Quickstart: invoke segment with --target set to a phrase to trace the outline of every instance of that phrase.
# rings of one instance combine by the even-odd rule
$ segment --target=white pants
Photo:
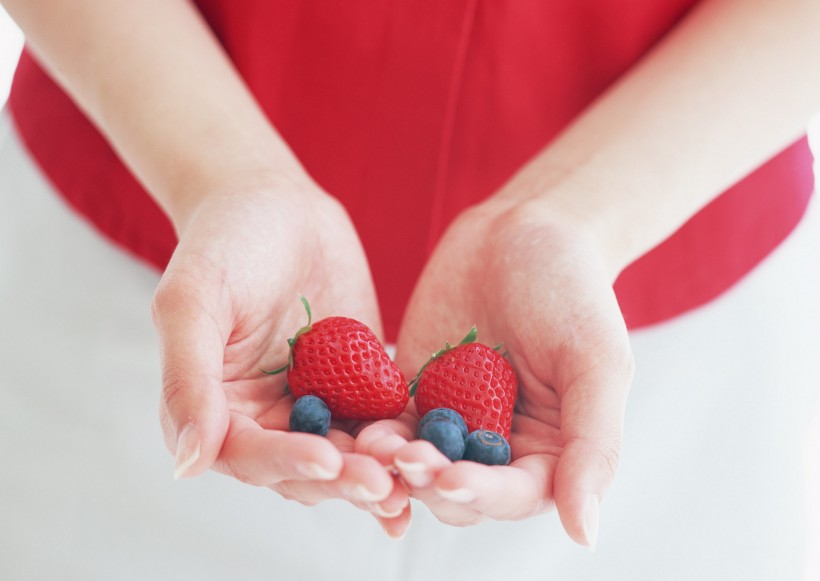
[[[554,513],[519,523],[489,523],[464,530],[440,525],[420,503],[408,535],[401,543],[388,540],[369,516],[339,501],[309,509],[211,472],[194,480],[172,481],[172,462],[162,443],[157,417],[160,381],[157,347],[148,308],[159,274],[110,245],[59,200],[23,150],[6,115],[0,118],[0,579],[167,580],[192,579],[375,580],[546,579],[599,580],[796,580],[811,555],[805,539],[817,533],[806,514],[807,481],[802,449],[820,377],[820,209],[816,203],[796,233],[746,279],[714,303],[663,325],[632,334],[637,372],[628,408],[622,462],[617,479],[602,504],[598,550],[593,554],[567,540]]]

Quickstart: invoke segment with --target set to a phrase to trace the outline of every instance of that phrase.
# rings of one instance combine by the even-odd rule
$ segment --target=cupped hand
[[[287,339],[307,322],[298,296],[308,296],[316,320],[330,314],[357,318],[379,333],[381,328],[373,286],[362,248],[347,214],[338,203],[309,182],[285,181],[267,187],[204,198],[180,229],[180,242],[157,290],[151,309],[160,340],[163,389],[161,417],[166,443],[176,458],[175,477],[198,475],[210,467],[252,485],[267,486],[287,498],[311,505],[328,498],[344,498],[373,513],[391,536],[401,535],[409,522],[408,495],[403,487],[394,485],[394,479],[375,459],[354,452],[353,425],[333,424],[327,438],[287,431],[293,397],[284,389],[284,375],[269,376],[260,371],[284,365],[288,355]]]
[[[398,420],[377,423],[360,433],[356,448],[395,466],[414,495],[422,500],[442,522],[463,526],[487,519],[507,520],[527,518],[556,507],[566,531],[576,541],[593,547],[597,538],[599,502],[614,476],[619,457],[625,403],[634,367],[625,326],[612,289],[612,274],[605,263],[596,238],[579,222],[557,214],[545,201],[533,200],[517,205],[492,201],[467,211],[448,229],[423,273],[411,299],[399,337],[397,359],[404,370],[414,374],[445,341],[457,342],[475,323],[479,341],[494,346],[502,341],[519,379],[519,393],[511,433],[512,461],[509,466],[486,466],[466,461],[450,462],[429,443],[413,439],[418,418],[412,408]]]

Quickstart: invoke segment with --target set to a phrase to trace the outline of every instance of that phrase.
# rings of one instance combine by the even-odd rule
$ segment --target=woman
[[[429,516],[457,525],[528,518],[555,506],[567,535],[583,545],[597,545],[599,506],[619,460],[626,400],[642,335],[625,330],[666,321],[718,296],[750,271],[796,227],[809,201],[811,177],[804,133],[806,120],[820,106],[813,63],[820,50],[812,32],[818,9],[807,2],[693,2],[500,5],[466,2],[419,9],[414,3],[382,5],[175,3],[86,2],[67,7],[45,0],[4,4],[26,33],[36,61],[24,56],[10,100],[18,132],[57,190],[105,234],[165,271],[152,304],[162,360],[164,434],[180,477],[199,475],[209,467],[307,504],[340,497],[372,513],[391,537],[402,537],[411,522],[410,495],[425,503],[405,544],[384,548],[382,540],[345,536],[352,524],[333,522],[338,505],[303,511],[279,502],[271,527],[226,507],[244,507],[252,492],[206,481],[193,497],[213,503],[248,536],[213,537],[213,525],[180,543],[192,557],[162,557],[160,577],[202,558],[202,544],[226,550],[226,568],[267,553],[285,577],[361,574],[311,557],[334,551],[331,563],[375,562],[372,570],[429,579],[468,569],[537,575],[606,567],[608,574],[634,578],[634,569],[611,567],[637,543],[655,540],[640,523],[652,521],[641,498],[615,508],[620,533],[629,543],[591,561],[543,545],[555,532],[550,518],[453,530],[431,526]],[[501,470],[446,462],[430,447],[412,441],[414,413],[321,440],[280,431],[289,406],[278,385],[256,371],[282,358],[286,338],[302,324],[297,294],[308,295],[318,317],[337,313],[358,318],[397,342],[397,361],[409,375],[443,342],[459,337],[475,322],[485,343],[504,341],[522,384],[513,438],[514,467]],[[800,509],[792,490],[798,464],[790,460],[756,491],[778,490],[777,521],[738,527],[744,507],[709,503],[690,519],[700,524],[694,568],[715,570],[718,562],[763,576],[744,531],[777,531],[798,526]],[[723,428],[727,402],[712,401],[708,441],[662,448],[675,456],[693,455],[682,470],[714,474],[724,457],[699,465]],[[732,371],[732,389],[772,395],[765,382],[751,391],[735,360],[722,357],[696,375],[711,376],[690,398],[689,422],[722,382],[719,363]],[[708,556],[716,506],[726,509],[734,542],[725,544],[729,558]],[[666,345],[714,335],[719,317],[688,333],[662,327],[644,331]],[[762,457],[779,459],[799,438],[805,423],[783,412],[792,434]],[[297,550],[274,551],[269,535],[303,539],[328,535]],[[759,415],[732,424],[769,442],[782,423],[758,433]],[[772,561],[782,573],[796,562],[797,550],[783,549]],[[161,553],[148,532],[131,536],[154,542],[127,544],[150,555]],[[805,410],[811,393],[795,392],[784,410]],[[49,78],[56,78],[101,132],[96,131]],[[770,342],[755,344],[753,361],[769,361]],[[130,562],[116,550],[105,550],[110,567]],[[737,492],[748,480],[728,477],[725,489]],[[145,191],[118,164],[113,151],[128,165]],[[646,359],[662,361],[663,348],[653,346]],[[795,331],[788,324],[773,344]],[[696,325],[697,312],[678,322]],[[653,459],[650,441],[640,455]],[[679,548],[690,536],[671,537]],[[650,429],[635,438],[658,438]],[[658,514],[680,515],[666,506]]]

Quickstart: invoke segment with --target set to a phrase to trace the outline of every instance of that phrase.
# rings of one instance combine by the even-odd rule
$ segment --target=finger
[[[453,504],[439,496],[433,486],[436,476],[454,464],[442,454],[429,442],[422,440],[415,440],[405,444],[393,454],[393,464],[399,480],[408,487],[410,495],[416,498],[427,506],[436,518],[447,524],[459,525],[477,522],[481,517],[469,507],[458,505],[453,509]]]
[[[564,443],[555,475],[555,501],[564,528],[573,540],[594,549],[598,538],[599,504],[614,477],[619,462],[626,400],[632,375],[632,361],[630,356],[615,365],[602,366],[598,371],[588,374],[564,393],[561,403],[561,430]]]
[[[386,521],[394,519],[400,516],[409,504],[409,494],[407,488],[401,483],[397,477],[393,477],[392,489],[388,497],[381,501],[368,506],[368,509],[377,516]]]
[[[429,442],[424,440],[414,440],[406,444],[395,452],[393,461],[394,465],[400,476],[411,488],[412,494],[424,500],[423,496],[419,496],[425,489],[429,489],[440,472],[451,466],[452,462],[448,459]]]
[[[401,477],[411,488],[411,494],[427,505],[436,518],[447,524],[458,526],[466,526],[479,523],[489,518],[497,520],[519,520],[551,509],[551,483],[554,472],[555,458],[549,455],[533,455],[518,460],[510,466],[489,466],[467,461],[451,462],[431,444],[425,441],[412,441],[395,453],[394,463]]]
[[[475,524],[488,518],[496,520],[518,520],[552,510],[552,496],[551,483],[554,472],[555,458],[549,455],[533,455],[518,460],[510,466],[487,466],[473,462],[463,461],[452,463],[426,442],[417,442],[407,446],[396,455],[395,463],[403,479],[415,483],[411,493],[427,505],[439,520],[448,524],[463,526]]]
[[[222,385],[222,363],[224,355],[224,342],[217,321],[207,313],[219,312],[215,305],[204,305],[201,296],[176,283],[172,274],[166,274],[156,292],[152,306],[152,315],[159,339],[162,375],[161,418],[166,444],[175,456],[174,478],[195,476],[208,469],[217,458],[228,428],[229,415]]]
[[[344,427],[336,427],[332,421],[330,429],[326,436],[326,440],[333,444],[342,454],[351,453],[355,453],[355,443],[353,437],[348,433]]]
[[[509,466],[488,466],[468,461],[459,461],[443,471],[436,477],[433,487],[436,493],[445,500],[458,505],[463,505],[493,520],[519,520],[549,511],[552,507],[552,488],[551,484],[554,471],[554,458],[547,455],[532,455],[522,459]]]
[[[229,429],[216,465],[217,469],[234,477],[243,482],[259,486],[270,485],[285,480],[314,480],[329,481],[337,479],[343,471],[343,454],[326,438],[313,434],[264,429],[251,419],[233,412]]]
[[[401,511],[398,515],[392,518],[385,518],[374,513],[374,516],[385,532],[391,539],[400,540],[404,537],[411,523],[412,517],[412,509],[409,502]]]
[[[357,435],[355,442],[355,448],[356,452],[374,457],[383,466],[392,468],[395,454],[412,436],[412,431],[402,423],[395,420],[378,421],[366,427]]]
[[[282,481],[270,487],[286,498],[297,501],[308,506],[312,506],[328,499],[343,499],[349,501],[362,510],[371,511],[372,506],[388,499],[393,491],[394,486],[392,477],[375,459],[355,453],[353,454],[343,454],[343,467],[337,479],[326,481],[292,480]],[[395,511],[394,507],[390,504],[390,510]]]

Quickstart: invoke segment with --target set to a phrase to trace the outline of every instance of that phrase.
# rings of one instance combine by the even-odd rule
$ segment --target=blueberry
[[[511,452],[509,444],[505,438],[499,434],[495,432],[487,430],[476,430],[468,435],[465,441],[465,450],[463,459],[481,463],[488,465],[506,465],[510,463],[511,457]]]
[[[442,408],[436,408],[427,412],[421,420],[418,427],[418,432],[420,433],[425,424],[435,419],[443,419],[455,423],[460,429],[462,433],[462,438],[466,438],[468,433],[468,428],[462,416],[457,412],[449,408]]]
[[[326,404],[318,397],[311,395],[305,395],[296,400],[291,411],[289,423],[291,432],[303,432],[316,434],[324,436],[328,433],[330,422],[330,412]]]
[[[462,459],[465,448],[465,442],[460,427],[455,423],[447,419],[439,418],[426,422],[419,432],[419,438],[430,442],[444,455],[453,462]]]

